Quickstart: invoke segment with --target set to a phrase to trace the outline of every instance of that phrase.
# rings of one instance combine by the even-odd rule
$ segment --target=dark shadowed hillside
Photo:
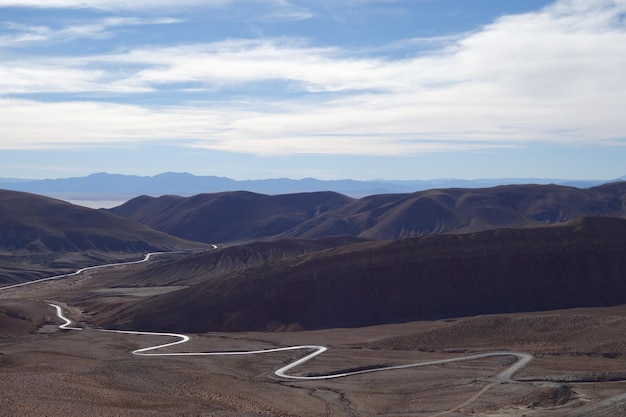
[[[588,306],[609,306],[626,302],[626,219],[598,218],[580,219],[563,225],[523,229],[507,229],[455,235],[435,235],[389,242],[364,242],[268,262],[210,279],[191,287],[143,301],[125,309],[100,323],[138,329],[156,329],[192,332],[302,328],[306,329],[361,326],[384,323],[496,313],[530,311]]]
[[[205,282],[209,279],[218,278],[222,275],[248,268],[298,256],[305,254],[358,243],[369,242],[365,239],[349,237],[331,237],[320,239],[309,240],[301,239],[281,239],[270,241],[259,241],[224,247],[209,251],[197,253],[167,261],[162,261],[155,265],[146,267],[125,277],[120,285],[144,286],[189,285]]]
[[[55,271],[51,268],[47,268],[39,264],[35,270],[32,265],[26,265],[0,260],[0,287],[2,283],[11,282],[15,282],[28,281],[52,275]]]
[[[270,196],[246,192],[229,192],[214,194],[202,194],[186,198],[175,196],[165,196],[156,198],[144,196],[132,200],[121,206],[110,210],[111,212],[170,234],[192,240],[207,242],[223,242],[273,237],[293,228],[305,221],[341,207],[350,202],[351,198],[336,193],[328,192],[293,194]]]
[[[349,237],[331,237],[313,240],[293,239],[282,239],[271,241],[260,241],[224,247],[209,251],[205,251],[179,258],[159,262],[131,272],[114,279],[110,284],[113,288],[150,289],[150,287],[168,287],[176,289],[202,284],[211,281],[219,281],[226,275],[245,269],[332,248],[364,242],[365,239]],[[132,297],[124,299],[118,297],[113,304],[100,294],[94,292],[67,297],[66,301],[80,304],[84,310],[100,321],[112,313],[136,302]]]
[[[78,265],[92,265],[123,255],[140,254],[152,251],[175,250],[186,248],[199,248],[203,245],[173,237],[140,224],[109,213],[77,206],[58,200],[26,193],[0,190],[0,262],[0,267],[3,273],[0,280],[4,282],[32,278],[33,269],[42,268],[66,268]]]
[[[357,236],[374,239],[392,240],[438,233],[464,233],[508,227],[529,227],[564,222],[586,216],[626,217],[626,181],[585,189],[553,185],[513,185],[479,189],[449,189],[431,190],[408,194],[375,195],[359,199],[353,199],[334,193],[309,193],[269,196],[244,192],[205,194],[187,198],[171,196],[156,198],[142,196],[110,211],[179,237],[206,242],[224,242],[271,237],[293,237],[315,238],[337,235]]]

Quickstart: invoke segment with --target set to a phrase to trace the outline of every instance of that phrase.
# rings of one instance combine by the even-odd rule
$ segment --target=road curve
[[[10,289],[34,284],[42,282],[61,279],[79,275],[80,274],[85,272],[108,267],[120,266],[138,264],[148,262],[152,256],[161,254],[182,253],[184,252],[153,252],[145,255],[143,259],[135,261],[124,262],[120,263],[114,263],[102,265],[87,267],[79,269],[75,272],[64,274],[54,276],[21,283],[0,287],[0,291],[6,290]]]
[[[86,272],[104,268],[140,264],[150,261],[152,257],[157,255],[190,253],[190,251],[181,250],[183,251],[170,251],[152,252],[148,253],[140,260],[100,265],[87,267],[79,269],[75,272],[48,277],[16,284],[0,287],[0,291],[30,285],[37,283],[71,277]],[[218,249],[217,245],[211,245],[213,250]]]
[[[69,326],[73,323],[73,322],[63,315],[63,313],[62,309],[59,305],[53,304],[48,304],[51,306],[55,308],[56,309],[57,317],[64,321],[64,324],[59,325],[60,330],[61,329],[76,330],[82,330],[82,328]]]
[[[140,356],[212,356],[247,355],[299,350],[311,351],[307,355],[274,371],[275,375],[280,378],[295,380],[321,380],[339,378],[370,373],[444,364],[500,356],[514,356],[517,360],[509,367],[495,376],[496,381],[504,383],[513,382],[512,376],[533,359],[532,355],[524,352],[502,351],[476,354],[453,358],[413,363],[402,365],[367,369],[338,373],[332,373],[324,375],[304,376],[291,375],[287,372],[309,361],[328,350],[326,346],[312,345],[302,345],[250,351],[193,352],[155,352],[160,349],[185,343],[190,340],[189,336],[183,334],[121,330],[93,329],[94,331],[126,334],[160,336],[178,339],[172,342],[142,348],[134,350],[132,354]],[[7,286],[0,287],[0,291],[43,282],[75,276],[85,272],[110,267],[138,264],[148,262],[154,255],[165,254],[185,253],[185,251],[177,252],[154,252],[146,254],[141,260],[87,267],[80,269],[75,272]],[[64,322],[59,328],[65,330],[83,330],[79,327],[71,326],[72,321],[64,316],[62,308],[58,305],[50,303],[49,305],[55,308],[57,316]],[[214,250],[218,247],[213,245]]]
[[[302,345],[258,350],[244,351],[189,352],[171,352],[161,353],[156,351],[160,349],[185,343],[191,339],[185,334],[171,333],[101,329],[92,329],[101,332],[140,335],[160,336],[179,339],[175,341],[133,350],[132,354],[140,356],[226,356],[262,354],[298,350],[307,350],[312,352],[301,358],[274,371],[277,377],[294,380],[325,380],[378,372],[444,364],[464,361],[468,361],[499,356],[513,356],[517,358],[516,362],[495,376],[496,380],[503,383],[513,382],[512,376],[533,359],[532,355],[524,352],[502,351],[474,354],[460,357],[413,363],[402,365],[368,369],[338,373],[332,373],[323,375],[305,376],[291,375],[287,373],[292,369],[309,361],[328,350],[326,346],[312,345]],[[57,315],[65,323],[59,326],[62,329],[81,330],[81,328],[69,326],[72,322],[63,315],[61,307],[55,304],[48,304],[56,309]]]

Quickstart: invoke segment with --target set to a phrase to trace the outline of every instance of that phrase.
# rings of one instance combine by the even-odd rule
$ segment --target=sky
[[[223,176],[238,179],[286,178],[353,179],[516,178],[615,179],[626,173],[626,0],[176,0],[0,0],[0,178],[67,178],[99,172],[145,175],[173,172]]]

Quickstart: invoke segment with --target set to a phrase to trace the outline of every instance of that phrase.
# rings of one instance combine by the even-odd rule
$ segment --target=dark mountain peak
[[[180,237],[208,242],[222,242],[274,237],[291,237],[315,238],[337,235],[347,235],[378,239],[398,239],[437,233],[463,233],[507,227],[529,227],[563,222],[586,216],[626,217],[626,182],[616,182],[586,189],[550,184],[522,184],[471,189],[435,189],[411,193],[374,195],[356,199],[334,192],[320,192],[267,195],[244,191],[202,194],[191,197],[168,197],[135,199],[110,211]]]
[[[168,233],[179,233],[189,239],[210,242],[219,242],[256,239],[276,236],[296,226],[303,221],[314,218],[337,209],[353,201],[353,199],[334,192],[323,192],[276,195],[268,195],[245,191],[233,191],[210,194],[200,194],[190,197],[178,197],[172,196],[135,199],[110,210],[113,213],[146,224]]]

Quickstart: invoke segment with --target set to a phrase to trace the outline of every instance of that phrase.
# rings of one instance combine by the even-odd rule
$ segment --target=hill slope
[[[243,192],[203,194],[188,198],[167,196],[157,198],[142,196],[110,211],[182,238],[207,242],[224,242],[272,237],[313,238],[337,235],[357,236],[366,238],[391,240],[437,233],[464,233],[508,227],[528,227],[563,222],[587,216],[626,217],[626,181],[592,188],[584,189],[552,185],[514,185],[480,189],[449,189],[431,190],[409,194],[376,195],[358,199],[354,199],[334,193],[308,193],[273,196]]]
[[[203,282],[185,289],[148,299],[125,309],[100,323],[140,329],[192,332],[302,328],[306,329],[361,326],[385,323],[495,313],[530,311],[588,306],[608,306],[626,302],[626,220],[607,218],[584,218],[562,225],[517,230],[507,229],[458,235],[435,235],[389,242],[364,242],[270,262],[217,277],[209,277]]]
[[[175,196],[164,196],[156,198],[145,196],[138,197],[121,206],[108,210],[113,213],[144,224],[166,233],[192,240],[207,242],[223,242],[275,237],[309,219],[343,206],[350,202],[351,198],[333,192],[308,193],[271,196],[246,192],[228,192],[215,194],[202,194],[187,198]]]
[[[0,190],[0,261],[0,265],[5,273],[2,280],[6,282],[9,276],[18,277],[26,277],[30,275],[19,271],[19,264],[26,265],[30,268],[65,268],[88,264],[94,264],[123,255],[146,253],[152,251],[178,250],[184,248],[199,248],[205,246],[196,242],[188,242],[109,213],[77,206],[58,200],[26,193]]]

